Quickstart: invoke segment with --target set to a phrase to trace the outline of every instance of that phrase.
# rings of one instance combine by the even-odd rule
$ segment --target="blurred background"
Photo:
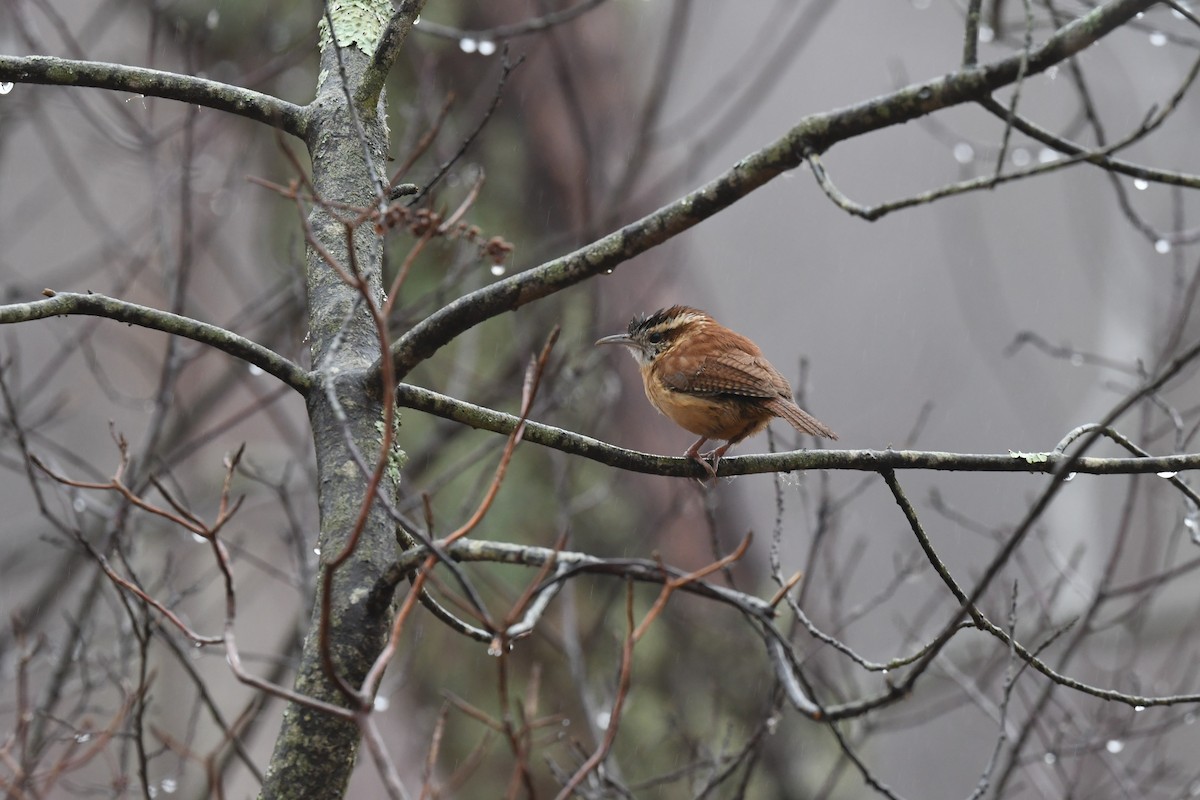
[[[590,346],[638,314],[676,303],[694,304],[758,343],[812,413],[839,433],[838,447],[986,453],[1050,451],[1074,427],[1095,421],[1200,335],[1194,314],[1200,208],[1194,190],[1079,166],[898,211],[870,224],[835,206],[804,167],[608,275],[479,326],[423,364],[408,380],[466,401],[515,411],[525,363],[557,322],[564,327],[534,419],[638,450],[677,455],[693,440],[649,407],[631,359]],[[237,569],[240,643],[250,670],[287,686],[311,600],[316,522],[314,467],[303,401],[272,378],[202,346],[100,319],[68,318],[6,326],[0,333],[4,410],[0,417],[0,663],[2,752],[52,787],[29,797],[255,794],[284,706],[235,682],[219,648],[196,648],[105,578],[80,542],[106,548],[113,563],[203,633],[218,634],[225,605],[207,546],[105,493],[63,486],[28,464],[26,452],[75,481],[107,482],[120,462],[114,432],[126,437],[140,479],[155,478],[209,519],[223,480],[222,456],[247,443],[235,486],[247,503],[226,533]],[[848,105],[957,69],[963,53],[964,5],[946,0],[879,2],[665,0],[429,2],[388,89],[395,168],[433,131],[432,143],[403,178],[420,184],[453,162],[428,203],[452,211],[484,180],[466,221],[515,245],[506,267],[495,270],[468,241],[435,243],[416,260],[392,324],[397,335],[459,295],[587,243],[703,184],[811,114]],[[599,797],[863,797],[872,792],[847,750],[899,796],[1144,797],[1200,796],[1194,704],[1138,710],[1065,689],[1026,669],[1005,694],[1008,648],[980,632],[964,632],[907,700],[830,729],[784,703],[760,638],[734,611],[678,595],[637,648],[631,690]],[[294,204],[246,178],[289,183],[304,147],[242,119],[133,94],[20,85],[0,97],[0,283],[6,304],[37,300],[42,289],[99,292],[225,326],[306,365],[303,238]],[[705,490],[693,481],[630,474],[525,443],[479,538],[548,546],[565,534],[568,549],[702,568],[754,532],[752,551],[722,582],[770,598],[774,558],[785,576],[803,571],[799,602],[812,623],[876,663],[913,653],[958,607],[924,559],[889,490],[876,475],[840,472],[739,477]],[[1165,695],[1198,692],[1195,510],[1160,477],[1079,476],[1069,483],[980,605],[997,624],[1007,623],[1015,583],[1018,637],[1060,672],[1119,693]],[[537,794],[549,795],[605,735],[625,622],[625,584],[594,576],[571,583],[498,681],[496,660],[425,615],[414,618],[378,703],[391,754],[413,787],[426,775],[443,797],[495,797],[514,772],[510,744],[464,709],[503,714],[505,685],[538,724],[528,758]],[[317,2],[13,0],[0,8],[0,51],[110,61],[198,74],[306,104],[315,86]],[[1200,31],[1165,4],[1020,89],[1020,114],[1089,148],[1127,136],[1177,91],[1197,58]],[[839,144],[822,156],[831,180],[852,200],[871,206],[996,171],[1004,122],[971,105]],[[968,588],[1048,480],[1044,475],[911,472],[899,476],[943,561]],[[403,410],[405,508],[443,535],[469,516],[494,470],[503,438]],[[1200,399],[1193,368],[1118,422],[1120,432],[1153,454],[1194,451]],[[818,700],[838,703],[884,690],[888,676],[866,671],[798,626],[794,645]],[[1197,93],[1188,91],[1164,126],[1120,156],[1160,170],[1196,175]],[[1025,37],[1025,6],[993,0],[984,3],[980,63],[1017,53]],[[529,569],[476,565],[469,573],[502,611],[534,576]],[[1046,145],[1014,131],[1002,158],[1005,172],[1062,158]],[[1086,6],[1033,3],[1035,42]],[[779,423],[732,454],[811,445]],[[379,797],[379,776],[364,758],[350,796]],[[389,269],[399,269],[414,242],[402,233],[388,238]],[[543,32],[523,24],[566,8],[581,12]],[[506,39],[514,70],[492,115]],[[657,593],[649,586],[635,596],[642,615]]]

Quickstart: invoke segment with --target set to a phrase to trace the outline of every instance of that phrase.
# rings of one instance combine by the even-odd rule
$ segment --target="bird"
[[[760,348],[748,338],[724,326],[702,310],[679,304],[631,319],[626,332],[603,337],[594,344],[626,346],[638,364],[648,401],[661,413],[686,430],[700,437],[683,455],[703,466],[711,478],[715,478],[720,460],[730,447],[765,428],[773,416],[783,419],[800,432],[836,440],[835,432],[795,404],[790,383],[764,356]],[[727,443],[702,456],[700,449],[708,440],[723,440]]]

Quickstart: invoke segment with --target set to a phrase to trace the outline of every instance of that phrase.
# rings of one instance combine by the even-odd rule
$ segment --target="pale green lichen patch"
[[[79,79],[79,74],[73,69],[64,65],[53,65],[47,71],[47,77],[56,83],[63,84],[75,84]]]
[[[402,470],[408,459],[407,453],[394,444],[399,441],[400,415],[396,413],[394,419],[393,447],[388,455],[388,460],[386,468],[386,475],[396,487],[400,487]],[[383,441],[384,424],[382,420],[377,420],[375,424],[381,445]]]
[[[372,55],[391,14],[391,7],[389,3],[378,0],[329,0],[329,18],[332,18],[338,47],[343,48],[354,45],[367,55]],[[323,14],[318,26],[320,47],[323,52],[330,45],[330,40],[327,17]]]

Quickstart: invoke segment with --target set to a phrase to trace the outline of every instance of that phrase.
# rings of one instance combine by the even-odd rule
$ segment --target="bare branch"
[[[505,86],[513,71],[524,62],[524,55],[518,57],[515,62],[509,60],[507,44],[501,51],[501,72],[488,107],[474,128],[465,138],[453,155],[439,166],[435,173],[408,202],[409,207],[418,204],[444,177],[453,166],[462,158],[495,113],[503,97]]]
[[[774,142],[743,159],[719,177],[670,204],[580,249],[461,297],[420,322],[394,343],[390,352],[398,379],[403,379],[411,369],[466,330],[483,321],[525,305],[587,279],[610,272],[624,262],[668,240],[721,211],[782,174],[798,166],[808,152],[820,153],[841,141],[906,122],[941,109],[987,98],[992,92],[1013,82],[1026,63],[1026,75],[1035,75],[1077,53],[1154,4],[1156,0],[1113,0],[1066,24],[1040,46],[978,68],[961,70],[838,110],[810,115]],[[372,369],[373,380],[382,374],[378,362]]]
[[[102,317],[183,337],[208,345],[241,359],[276,377],[301,394],[307,394],[311,384],[308,374],[296,364],[271,350],[221,327],[176,314],[136,304],[99,294],[46,291],[49,299],[0,306],[0,324],[11,324],[66,315],[80,315]]]
[[[425,4],[425,0],[403,0],[386,25],[377,45],[370,64],[364,72],[354,97],[354,105],[370,113],[374,112],[387,77],[406,40]]]
[[[852,450],[801,450],[768,454],[734,456],[722,458],[718,473],[720,477],[815,469],[844,469],[876,472],[886,469],[920,469],[947,471],[1054,473],[1068,461],[1068,456],[1054,452],[1010,452],[1006,454],[964,454],[930,451],[856,449]],[[526,420],[524,438],[531,442],[629,471],[675,477],[703,478],[707,473],[690,459],[649,454],[617,447],[588,436]],[[401,383],[396,392],[398,404],[500,434],[509,434],[519,422],[517,417],[447,397],[426,389]],[[1114,458],[1082,457],[1071,462],[1071,471],[1089,474],[1145,474],[1200,469],[1200,453],[1145,458]]]
[[[224,111],[276,127],[302,139],[307,133],[308,120],[306,108],[251,90],[193,76],[137,67],[100,62],[72,60],[48,56],[28,56],[24,57],[0,55],[0,81],[49,85],[91,87],[175,100]]]
[[[1200,343],[1197,343],[1177,357],[1152,380],[1146,382],[1114,407],[1097,427],[1083,436],[1076,452],[1053,471],[1051,481],[1028,510],[1021,521],[992,558],[970,593],[966,593],[956,614],[943,628],[934,645],[910,671],[899,687],[907,692],[957,630],[960,622],[971,614],[977,602],[1063,486],[1084,452],[1102,436],[1105,428],[1109,427],[1138,401],[1158,390],[1200,355]]]
[[[553,27],[570,21],[601,5],[607,0],[582,0],[576,5],[517,23],[488,29],[474,30],[461,29],[422,20],[416,29],[421,33],[456,41],[471,39],[478,41],[493,41],[513,38],[541,32]]]

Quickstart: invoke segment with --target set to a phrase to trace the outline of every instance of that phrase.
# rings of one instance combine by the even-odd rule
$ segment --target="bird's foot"
[[[708,479],[698,479],[702,484],[706,484],[710,481],[715,481],[717,474],[716,468],[719,464],[719,454],[714,463],[709,463],[708,458],[711,454],[719,452],[715,449],[712,453],[701,455],[698,449],[708,440],[705,438],[701,438],[692,445],[684,454],[685,457],[689,458],[702,466],[708,474]]]
[[[717,471],[722,458],[729,448],[732,443],[726,443],[726,444],[712,450],[697,457],[709,470],[713,479],[717,478]],[[708,465],[711,461],[711,467]]]
[[[700,454],[699,458],[711,471],[712,477],[716,478],[716,474],[725,451],[725,448],[717,448],[708,452]]]
[[[710,463],[709,457],[713,454],[710,453],[702,454],[689,454],[691,459],[702,466],[708,474],[708,477],[704,479],[697,479],[703,484],[713,481],[717,478],[717,468],[719,465],[719,457]]]

